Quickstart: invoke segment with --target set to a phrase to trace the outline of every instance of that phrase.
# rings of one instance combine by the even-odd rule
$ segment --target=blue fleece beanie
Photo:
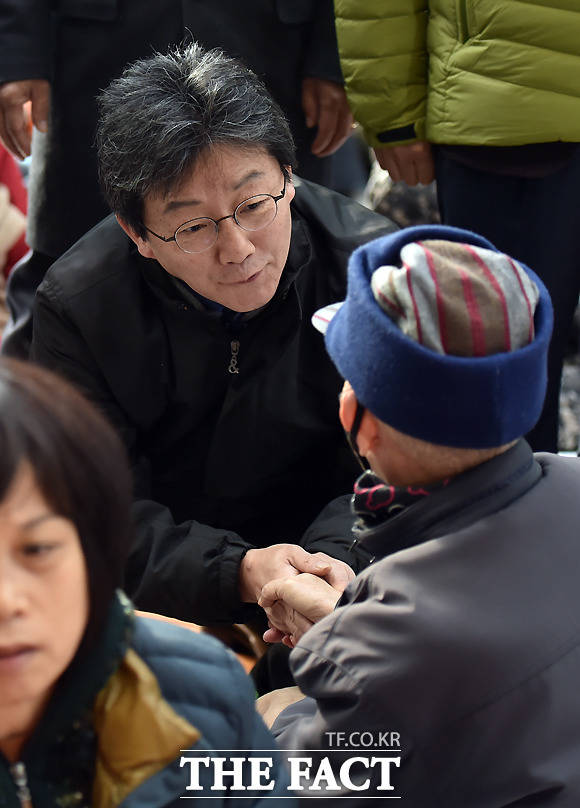
[[[476,356],[470,347],[466,355],[453,355],[406,334],[404,328],[405,310],[388,312],[393,301],[378,301],[373,277],[378,267],[401,266],[401,250],[408,244],[433,240],[470,245],[492,251],[505,261],[513,262],[485,239],[471,232],[445,226],[420,226],[402,230],[364,245],[354,252],[349,262],[347,298],[328,325],[325,337],[327,350],[342,376],[350,382],[359,401],[379,419],[401,432],[432,443],[460,448],[491,448],[503,445],[527,433],[536,423],[543,405],[547,380],[547,354],[553,319],[551,301],[541,280],[521,262],[516,263],[519,271],[524,271],[537,287],[535,315],[524,295],[513,285],[508,302],[513,312],[527,305],[533,320],[531,341],[521,347]],[[475,313],[481,331],[483,319],[478,313],[475,297],[472,293],[466,308]],[[441,301],[436,288],[431,304],[441,317]],[[487,282],[499,287],[488,267],[484,266]],[[408,274],[414,267],[404,267]]]

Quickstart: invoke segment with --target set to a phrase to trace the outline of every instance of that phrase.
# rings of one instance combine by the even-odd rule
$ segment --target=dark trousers
[[[435,158],[438,195],[442,221],[446,224],[471,230],[486,237],[499,249],[524,262],[541,278],[550,293],[554,308],[554,329],[548,357],[548,385],[544,408],[537,425],[526,437],[535,451],[557,451],[559,396],[563,359],[580,290],[580,147],[573,158],[562,168],[542,178],[526,178],[505,176],[477,170],[453,160],[436,150]]]

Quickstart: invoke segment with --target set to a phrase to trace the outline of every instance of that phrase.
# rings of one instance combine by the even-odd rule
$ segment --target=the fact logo
[[[356,792],[358,796],[384,795],[394,798],[393,771],[400,767],[401,757],[398,733],[388,732],[374,736],[370,733],[333,734],[327,739],[330,748],[323,750],[312,750],[303,754],[298,750],[280,750],[279,754],[285,759],[287,776],[283,784],[275,781],[280,768],[275,766],[274,752],[262,756],[251,750],[224,750],[203,753],[186,750],[179,763],[189,772],[185,798],[196,793],[221,792],[224,798],[234,797],[243,792],[252,792],[273,799],[284,791],[304,796],[321,797],[327,795],[346,795]]]

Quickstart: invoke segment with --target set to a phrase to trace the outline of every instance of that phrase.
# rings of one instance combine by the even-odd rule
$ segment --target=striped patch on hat
[[[476,357],[517,350],[534,339],[534,314],[539,296],[538,288],[518,263],[505,254],[467,244],[440,240],[426,240],[405,245],[401,251],[402,267],[380,266],[372,275],[371,284],[373,293],[380,306],[406,335],[417,342],[441,354]]]
[[[311,318],[311,322],[316,329],[323,334],[325,334],[330,322],[344,303],[344,300],[328,305],[316,311]]]

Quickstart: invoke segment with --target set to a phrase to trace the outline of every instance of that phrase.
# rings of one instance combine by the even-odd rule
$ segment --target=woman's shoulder
[[[144,617],[136,617],[132,647],[157,678],[161,690],[166,700],[183,702],[190,698],[198,705],[211,705],[216,709],[237,712],[242,712],[247,704],[253,710],[254,692],[248,677],[233,653],[213,637],[192,631],[181,626]]]
[[[283,792],[287,782],[274,741],[255,710],[253,688],[242,667],[233,654],[215,639],[179,626],[145,617],[136,617],[132,637],[119,668],[98,696],[94,711],[95,728],[99,741],[100,768],[99,793],[115,793],[120,783],[132,782],[131,801],[126,805],[174,805],[166,796],[181,796],[187,780],[182,765],[182,750],[201,752],[214,750],[272,750],[277,787]],[[204,769],[205,788],[209,790],[212,774]],[[132,776],[136,769],[145,776]]]

